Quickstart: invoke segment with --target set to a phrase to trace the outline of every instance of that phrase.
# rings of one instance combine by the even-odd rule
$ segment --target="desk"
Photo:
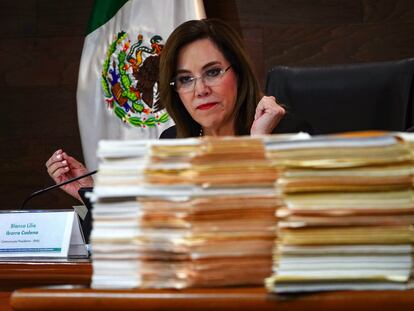
[[[92,273],[92,266],[89,260],[53,261],[0,261],[0,310],[11,310],[9,307],[9,300],[12,290],[23,287],[29,287],[45,285],[72,284],[89,285]]]
[[[14,292],[11,298],[11,304],[14,310],[24,311],[29,310],[75,310],[79,311],[110,310],[138,310],[142,311],[151,310],[178,310],[182,311],[191,310],[216,311],[221,310],[232,311],[255,310],[253,311],[266,310],[288,311],[311,310],[326,311],[330,310],[341,311],[385,311],[390,310],[395,311],[414,310],[414,291],[363,291],[355,292],[347,291],[323,293],[284,297],[278,297],[267,294],[264,288],[237,288],[170,290],[95,290],[83,288],[56,288],[21,289]]]
[[[44,285],[75,284],[84,285],[89,285],[90,283],[92,272],[92,266],[89,260],[74,260],[50,261],[51,260],[42,262],[36,261],[18,261],[0,262],[0,290],[12,290],[23,287],[29,287]]]

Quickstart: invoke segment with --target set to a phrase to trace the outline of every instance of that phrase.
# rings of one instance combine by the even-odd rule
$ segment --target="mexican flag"
[[[85,162],[88,169],[93,170],[97,168],[96,150],[100,139],[115,139],[120,140],[158,138],[162,131],[174,124],[165,110],[159,110],[158,83],[158,72],[159,56],[166,40],[173,29],[187,20],[205,18],[203,0],[95,0],[86,38],[84,44],[78,77],[77,98],[78,119]]]

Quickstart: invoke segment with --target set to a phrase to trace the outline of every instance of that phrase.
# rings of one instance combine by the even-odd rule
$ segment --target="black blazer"
[[[312,135],[313,130],[309,123],[303,120],[297,119],[293,114],[287,113],[286,114],[273,131],[272,133],[275,134],[289,133],[306,132]],[[176,126],[172,126],[161,133],[160,138],[161,139],[176,138]]]

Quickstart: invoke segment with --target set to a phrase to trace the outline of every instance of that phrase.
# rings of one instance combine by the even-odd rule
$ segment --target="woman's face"
[[[197,78],[193,87],[186,92],[179,91],[179,96],[185,107],[193,119],[202,126],[205,134],[212,135],[234,135],[234,112],[237,95],[237,78],[229,63],[224,56],[210,39],[200,39],[189,44],[183,47],[178,54],[177,71],[177,80],[186,81],[193,77],[206,77],[205,82],[202,78]],[[220,75],[219,71],[229,68],[224,74]],[[214,83],[210,83],[209,77],[214,77]]]

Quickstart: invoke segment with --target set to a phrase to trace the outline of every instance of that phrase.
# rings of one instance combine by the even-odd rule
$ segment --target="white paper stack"
[[[387,134],[361,137],[341,137],[337,136],[317,137],[308,141],[269,145],[267,152],[270,159],[286,168],[276,183],[276,187],[283,200],[283,206],[278,211],[277,240],[273,255],[273,275],[265,280],[269,292],[281,293],[338,290],[359,290],[404,289],[409,286],[413,268],[412,258],[414,235],[413,225],[414,219],[413,163],[409,137],[405,136],[405,141],[398,135]]]
[[[280,201],[274,190],[274,185],[278,172],[265,157],[263,138],[240,137],[215,139],[209,138],[130,142],[101,141],[98,152],[101,162],[94,192],[93,229],[91,237],[93,257],[93,277],[92,286],[96,288],[173,288],[240,285],[260,285],[271,272],[272,252],[276,229],[276,210],[280,205]]]

